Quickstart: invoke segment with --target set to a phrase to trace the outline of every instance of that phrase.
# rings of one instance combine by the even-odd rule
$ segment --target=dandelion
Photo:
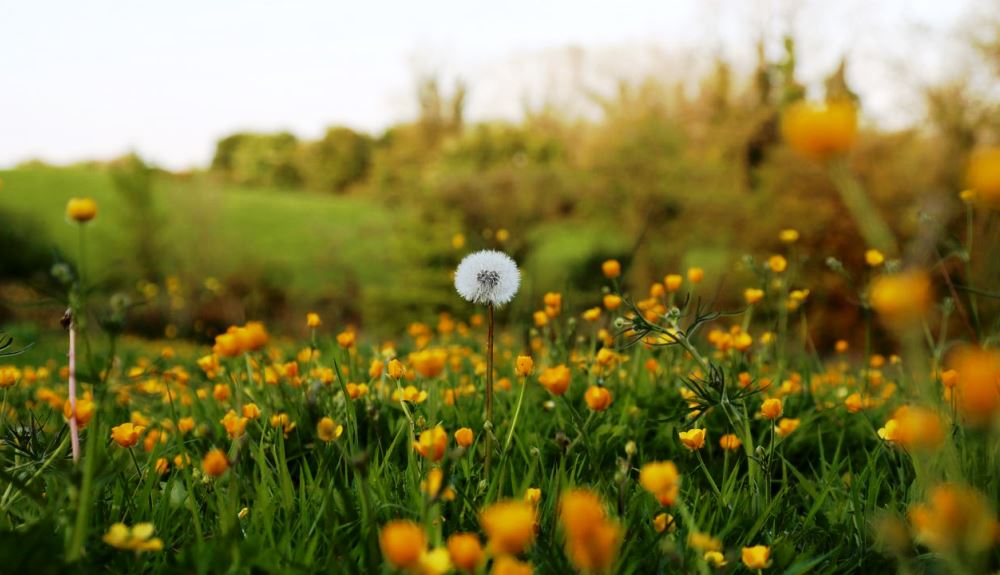
[[[455,287],[459,294],[468,301],[493,307],[499,307],[509,302],[517,292],[520,281],[520,273],[514,261],[501,251],[485,250],[470,254],[461,261],[455,273]]]

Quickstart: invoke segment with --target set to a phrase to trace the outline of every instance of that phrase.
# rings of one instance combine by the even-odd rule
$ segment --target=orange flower
[[[356,339],[356,334],[352,331],[348,330],[338,334],[336,337],[338,344],[343,348],[350,348],[354,346]]]
[[[611,310],[617,309],[620,305],[622,301],[621,297],[617,295],[613,294],[608,294],[603,297],[603,304],[606,309]]]
[[[538,378],[539,382],[551,393],[558,396],[564,395],[570,384],[571,377],[569,369],[564,365],[559,365],[551,368],[546,368]]]
[[[75,413],[77,424],[81,429],[87,425],[93,415],[95,407],[92,400],[85,398],[80,398],[76,400],[76,408]],[[71,415],[71,407],[68,400],[63,403],[63,411],[64,417],[68,420]]]
[[[872,306],[888,323],[899,326],[907,325],[920,319],[930,304],[932,297],[930,280],[924,271],[916,270],[896,274],[879,276],[872,284],[869,297]]]
[[[535,535],[536,512],[533,505],[524,502],[510,500],[498,502],[487,507],[480,513],[480,523],[489,540],[490,547],[494,553],[518,554],[530,547],[534,541]]]
[[[666,289],[670,292],[675,292],[679,289],[682,284],[683,280],[682,276],[678,274],[670,274],[664,277],[664,285]]]
[[[384,362],[378,359],[373,359],[370,364],[369,371],[369,377],[373,379],[377,379],[381,377],[385,366]]]
[[[940,418],[937,413],[929,409],[921,407],[904,405],[897,409],[891,418],[877,432],[880,438],[886,441],[897,444],[907,449],[932,449],[940,445],[944,438],[944,433]]]
[[[768,260],[768,268],[775,273],[783,273],[787,268],[787,260],[783,256],[775,254],[771,256]]]
[[[748,305],[753,305],[760,302],[763,298],[765,294],[763,290],[755,288],[747,288],[744,292],[744,296],[745,300]]]
[[[220,422],[226,430],[228,435],[231,439],[236,439],[243,435],[248,419],[245,417],[238,416],[234,410],[229,410],[225,415]]]
[[[423,457],[435,462],[440,460],[444,455],[448,441],[448,434],[441,425],[436,427],[422,431],[419,436],[418,440],[413,443],[414,449]]]
[[[458,430],[454,433],[455,440],[458,445],[464,448],[468,448],[474,441],[474,432],[469,428],[465,427]]]
[[[520,561],[509,555],[501,555],[494,560],[493,566],[490,575],[532,575],[534,571],[530,563]]]
[[[308,328],[314,329],[320,327],[322,323],[320,316],[316,313],[312,312],[308,312],[306,318],[306,324]]]
[[[779,436],[786,437],[795,431],[800,426],[800,419],[782,418],[778,423],[775,430]]]
[[[851,147],[856,137],[857,127],[857,114],[855,106],[847,101],[828,102],[824,105],[809,103],[803,101],[792,105],[784,113],[781,127],[784,138],[793,150],[807,157],[818,160],[823,160],[846,151]]]
[[[602,271],[605,277],[609,279],[616,278],[621,275],[621,268],[620,264],[617,260],[612,259],[605,261],[602,265]]]
[[[770,420],[777,420],[782,414],[783,408],[781,399],[771,398],[766,400],[765,400],[761,406],[760,411],[761,416]]]
[[[530,504],[535,505],[539,502],[542,494],[541,489],[537,488],[530,487],[525,490],[524,501]]]
[[[704,276],[704,269],[697,267],[693,267],[688,269],[687,276],[689,281],[694,284],[698,284],[703,280]]]
[[[134,425],[130,422],[116,426],[111,429],[111,437],[120,447],[129,448],[136,445],[145,427]]]
[[[528,356],[520,355],[515,359],[515,372],[518,377],[527,377],[532,374],[534,365],[532,357]]]
[[[722,436],[719,442],[721,448],[727,451],[734,451],[740,448],[743,442],[734,434],[730,433]]]
[[[225,473],[229,467],[229,463],[226,454],[219,449],[213,448],[203,456],[202,465],[203,470],[208,476],[215,477],[219,477]]]
[[[340,437],[343,432],[343,426],[338,424],[331,417],[323,417],[317,424],[317,435],[320,440],[328,443]]]
[[[380,547],[385,558],[390,564],[399,569],[406,569],[417,565],[426,549],[427,543],[426,535],[420,526],[410,520],[395,520],[389,522],[382,527],[379,534]]]
[[[582,489],[574,489],[563,494],[560,499],[560,519],[565,537],[566,554],[579,571],[604,571],[609,569],[614,561],[621,538],[621,527],[607,517],[603,504],[595,493]]]
[[[741,557],[742,561],[746,567],[752,570],[760,570],[769,567],[771,563],[770,559],[771,551],[769,547],[761,545],[741,548]]]
[[[954,484],[946,483],[934,487],[930,492],[927,503],[918,503],[911,506],[908,513],[917,541],[938,552],[947,553],[960,549],[976,552],[990,548],[995,544],[1000,528],[987,498],[974,489]]]
[[[234,333],[227,332],[216,336],[213,351],[215,355],[226,357],[237,357],[242,351],[239,341]],[[204,370],[206,366],[202,366]]]
[[[975,150],[971,155],[966,176],[968,186],[983,203],[992,208],[1000,207],[1000,147],[988,147]]]
[[[672,505],[678,494],[681,478],[676,466],[672,461],[655,461],[646,464],[641,468],[639,480],[641,486],[656,497],[663,505]]]
[[[696,451],[702,448],[705,443],[706,433],[706,429],[702,428],[696,428],[686,431],[679,432],[679,438],[684,446],[691,451]]]
[[[363,397],[368,394],[369,389],[367,384],[346,383],[345,387],[348,395],[352,400],[357,399]]]
[[[592,386],[585,392],[585,400],[589,408],[594,411],[598,412],[606,410],[612,402],[612,394],[607,388],[599,386]]]
[[[948,380],[954,385],[956,406],[969,422],[975,424],[989,423],[1000,409],[1000,355],[996,351],[967,347],[956,352],[950,362],[954,367],[955,374],[946,378],[942,373],[942,381]]]
[[[405,375],[406,371],[404,366],[399,360],[394,358],[389,362],[388,369],[388,375],[391,379],[395,380],[399,380]]]
[[[474,573],[484,558],[484,552],[478,536],[472,533],[457,533],[450,536],[447,541],[447,548],[454,566],[459,570],[468,573]]]

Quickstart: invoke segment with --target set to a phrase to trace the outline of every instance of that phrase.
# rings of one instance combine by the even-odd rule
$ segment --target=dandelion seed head
[[[455,274],[455,288],[463,298],[471,302],[481,304],[491,304],[499,307],[511,301],[519,288],[520,280],[520,273],[515,262],[505,253],[493,250],[483,250],[467,255],[460,263]]]

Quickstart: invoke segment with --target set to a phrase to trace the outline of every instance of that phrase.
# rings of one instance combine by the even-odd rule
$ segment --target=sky
[[[799,40],[801,75],[814,89],[845,55],[849,58],[849,79],[862,95],[866,118],[891,126],[915,121],[920,115],[918,88],[956,73],[955,55],[963,49],[960,30],[978,10],[996,9],[998,0],[842,0],[838,2],[794,0],[455,0],[345,1],[176,0],[169,2],[134,0],[11,0],[0,5],[0,168],[36,157],[58,164],[87,159],[108,159],[133,150],[163,168],[180,169],[208,165],[217,139],[238,130],[290,131],[303,138],[317,138],[329,124],[375,132],[415,116],[414,84],[418,74],[437,73],[447,86],[457,77],[469,84],[468,117],[472,120],[517,119],[526,103],[578,101],[580,84],[600,92],[617,82],[654,74],[662,78],[694,80],[720,54],[744,70],[753,65],[755,40],[764,37],[769,54],[780,55],[782,34],[794,32]]]

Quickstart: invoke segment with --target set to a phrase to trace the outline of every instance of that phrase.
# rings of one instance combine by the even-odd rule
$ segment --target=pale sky
[[[791,30],[799,37],[801,74],[814,88],[845,54],[852,60],[849,78],[861,93],[868,120],[901,125],[920,117],[918,88],[955,72],[954,56],[962,51],[960,28],[974,12],[998,8],[999,0],[851,0],[813,2],[790,0],[399,0],[337,1],[175,0],[167,3],[138,0],[7,0],[0,8],[0,168],[34,157],[60,163],[92,158],[107,159],[132,150],[169,169],[208,165],[217,139],[238,130],[288,130],[304,138],[317,137],[327,125],[338,124],[375,132],[414,115],[413,83],[418,71],[437,70],[447,79],[461,77],[469,84],[469,119],[517,118],[525,101],[568,100],[578,97],[573,83],[601,90],[617,81],[654,73],[663,78],[692,79],[719,53],[743,67],[754,63],[754,39],[765,34],[771,54],[780,54],[780,36]],[[567,65],[571,52],[579,55],[577,69]]]

